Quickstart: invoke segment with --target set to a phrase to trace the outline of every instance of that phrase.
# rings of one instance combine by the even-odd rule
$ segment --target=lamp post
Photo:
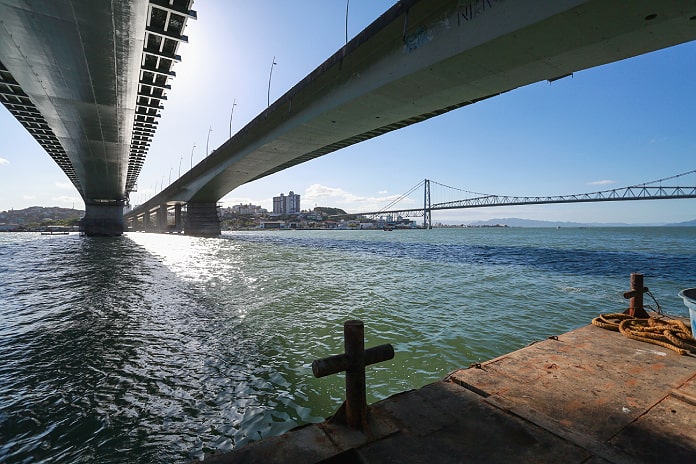
[[[346,5],[345,25],[345,42],[347,45],[348,35],[348,16],[349,4],[349,0],[347,0]]]
[[[173,168],[170,168],[169,179],[168,185],[169,184],[170,186],[171,182],[171,176]]]
[[[210,132],[212,132],[212,126],[210,126],[207,138],[206,145],[206,150],[205,157],[207,157],[209,153],[208,149],[209,145],[209,142]]]
[[[191,153],[191,170],[192,168],[192,164],[194,151],[196,146],[194,142],[193,147]]]
[[[232,119],[234,108],[236,105],[236,99],[234,99],[231,111],[229,125],[229,138],[231,138],[232,134]]]
[[[270,106],[270,90],[271,82],[273,67],[277,64],[275,60],[275,56],[274,55],[273,60],[270,68],[269,79],[267,97],[267,106]]]
[[[183,156],[180,157],[179,170],[179,178],[181,175],[181,165],[183,158]]]

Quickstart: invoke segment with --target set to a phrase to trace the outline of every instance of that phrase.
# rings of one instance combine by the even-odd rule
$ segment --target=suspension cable
[[[471,194],[482,196],[495,196],[497,195],[490,194],[471,191],[454,187],[443,184],[436,181],[431,180],[430,182],[443,187]]]
[[[387,205],[380,209],[378,213],[387,210],[405,198],[419,188],[424,185],[424,181],[422,181],[408,191],[397,198],[391,202]]]
[[[637,187],[646,186],[651,184],[660,183],[664,181],[673,179],[677,178],[691,174],[696,173],[696,170],[692,170],[687,172],[660,179],[639,184],[630,187]]]

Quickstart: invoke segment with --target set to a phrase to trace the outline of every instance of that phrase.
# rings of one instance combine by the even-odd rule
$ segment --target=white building
[[[300,195],[290,191],[286,197],[282,192],[279,197],[273,197],[273,214],[279,214],[283,215],[299,213],[301,209],[300,208]]]

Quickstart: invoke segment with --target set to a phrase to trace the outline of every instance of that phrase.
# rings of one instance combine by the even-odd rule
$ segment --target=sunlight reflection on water
[[[0,234],[0,398],[0,462],[21,462],[26,460],[124,462],[185,462],[212,450],[227,450],[253,439],[282,432],[300,423],[318,421],[334,412],[343,397],[343,377],[312,378],[311,360],[343,351],[342,322],[356,317],[366,323],[366,346],[394,343],[396,359],[367,369],[369,402],[434,381],[453,369],[490,358],[540,339],[586,324],[596,313],[623,309],[630,271],[644,271],[647,285],[669,312],[686,314],[677,292],[696,283],[695,230],[681,229],[524,230],[502,229],[384,232],[238,232],[216,239],[136,233],[117,239],[82,239],[76,236],[50,237],[28,234]]]

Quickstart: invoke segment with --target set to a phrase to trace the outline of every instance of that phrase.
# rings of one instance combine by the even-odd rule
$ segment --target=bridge
[[[650,200],[683,199],[696,199],[696,182],[691,182],[693,186],[663,185],[665,181],[675,181],[692,175],[696,178],[696,169],[687,172],[649,182],[630,186],[587,193],[550,196],[515,196],[479,193],[445,185],[428,179],[422,181],[378,211],[366,212],[347,215],[338,215],[333,217],[340,217],[355,216],[375,219],[387,217],[423,217],[423,228],[432,228],[432,211],[489,207],[568,203]],[[455,200],[433,202],[434,195],[431,188],[432,183],[442,189],[459,194],[467,194],[466,198]],[[397,208],[400,202],[413,202],[413,193],[423,200],[423,206],[418,208]]]
[[[120,234],[124,218],[134,227],[150,228],[150,214],[156,214],[156,230],[181,230],[192,235],[219,235],[216,202],[236,187],[337,150],[538,81],[558,79],[579,71],[696,39],[696,0],[634,0],[629,6],[621,0],[516,0],[401,0],[211,154],[159,194],[120,217],[139,173],[167,85],[162,81],[174,75],[170,68],[177,58],[175,45],[186,40],[181,34],[187,18],[196,17],[189,0],[129,0],[125,2],[62,0],[21,4],[11,0],[0,0],[2,23],[0,49],[3,76],[2,101],[22,121],[26,109],[26,127],[41,127],[35,135],[71,179],[85,200],[87,212],[83,222],[86,234]],[[130,115],[144,116],[143,126],[131,122]],[[174,224],[168,224],[168,210],[174,209]],[[144,84],[140,81],[150,74],[158,79]],[[19,100],[19,107],[8,106],[10,99]],[[97,29],[109,31],[100,38]],[[137,49],[141,36],[145,48]]]
[[[134,228],[173,229],[201,235],[219,235],[219,223],[216,212],[216,202],[236,187],[284,169],[377,136],[486,99],[518,87],[543,80],[554,80],[580,70],[695,39],[696,2],[632,2],[629,13],[624,2],[607,0],[546,2],[533,0],[507,1],[405,0],[394,6],[200,163],[157,195],[127,214],[126,218]],[[175,209],[174,222],[167,211]],[[150,217],[154,213],[157,217],[153,226]],[[188,210],[182,217],[182,204]]]
[[[170,80],[175,76],[172,65],[182,59],[177,53],[180,44],[188,41],[183,33],[187,20],[197,16],[190,8],[194,0],[64,0],[34,1],[0,0],[0,101],[55,161],[75,187],[85,202],[85,215],[80,226],[87,235],[120,235],[123,230],[123,209],[134,189],[162,110]]]

